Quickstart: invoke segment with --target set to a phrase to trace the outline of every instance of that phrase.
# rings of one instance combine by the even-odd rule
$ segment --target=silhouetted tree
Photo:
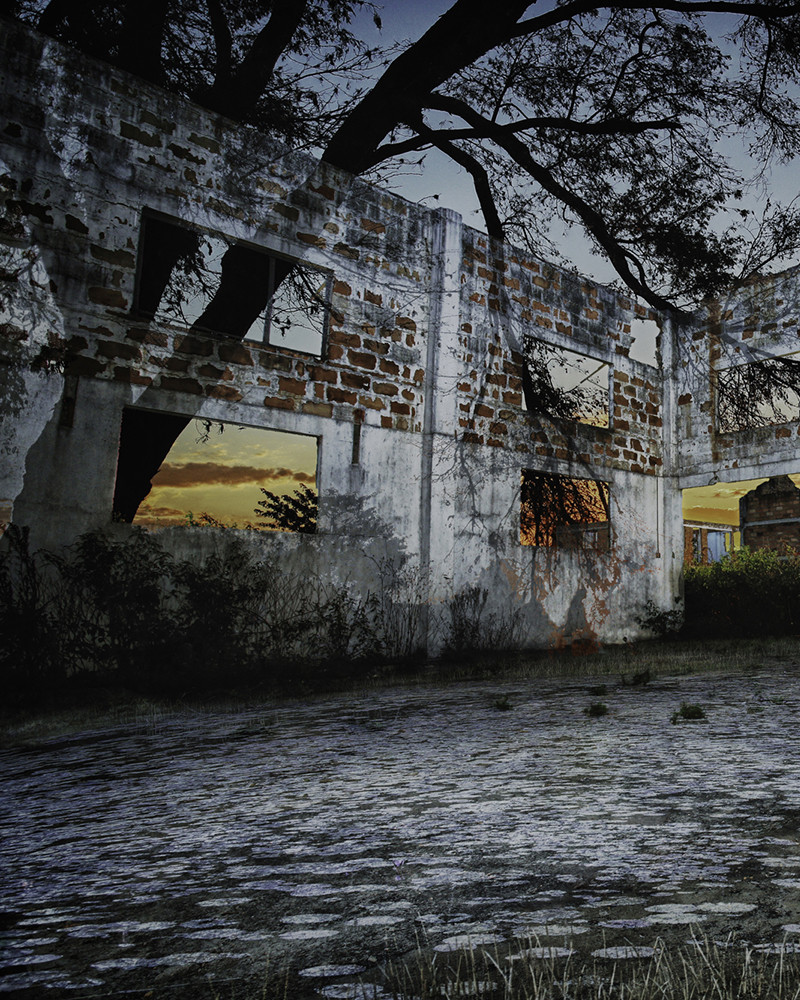
[[[292,493],[279,495],[262,488],[261,492],[265,495],[265,499],[260,501],[254,511],[258,517],[270,519],[266,526],[279,530],[307,533],[315,533],[317,525],[318,505],[317,493],[304,484]]]
[[[800,108],[794,95],[800,67],[800,2],[738,2],[734,0],[674,0],[659,4],[562,0],[541,11],[528,0],[505,0],[488,8],[481,0],[456,0],[431,28],[386,64],[354,34],[354,15],[376,7],[363,0],[20,0],[11,9],[53,35],[174,89],[234,119],[251,122],[290,141],[323,149],[323,159],[354,173],[374,172],[436,147],[471,174],[490,235],[548,250],[552,220],[580,225],[632,290],[659,309],[714,291],[800,247],[798,211],[776,205],[754,226],[741,202],[744,183],[739,159],[728,157],[748,142],[756,169],[795,156],[800,145]]]

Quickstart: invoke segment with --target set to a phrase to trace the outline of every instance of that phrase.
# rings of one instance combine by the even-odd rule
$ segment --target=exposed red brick
[[[303,244],[320,248],[324,248],[326,245],[326,240],[322,237],[318,235],[298,232],[297,235],[297,239]]]
[[[342,344],[349,347],[361,347],[361,339],[358,335],[351,333],[345,333],[344,331],[336,329],[331,331],[329,335],[329,343]]]
[[[162,347],[167,347],[168,343],[168,337],[166,333],[159,331],[153,331],[141,328],[129,328],[126,332],[126,337],[137,342]]]
[[[223,343],[219,344],[218,353],[220,360],[224,362],[248,366],[252,366],[254,362],[250,350],[237,343]]]
[[[95,286],[90,286],[87,291],[87,298],[93,303],[119,309],[127,309],[128,304],[127,300],[118,289],[111,289]]]
[[[93,376],[104,372],[106,367],[104,363],[95,359],[81,356],[70,360],[65,369],[65,374],[70,375]]]
[[[335,252],[349,259],[355,260],[359,260],[359,251],[351,247],[344,243],[340,242],[333,247]]]
[[[307,383],[301,380],[282,376],[279,379],[279,387],[280,391],[299,396],[305,396]]]
[[[361,218],[361,227],[366,231],[378,234],[384,233],[386,226],[382,223],[365,218]]]
[[[109,341],[101,341],[97,346],[97,355],[114,359],[132,360],[141,358],[141,351],[138,347],[128,344]]]
[[[212,354],[214,345],[210,339],[188,335],[175,337],[173,346],[175,351],[184,354],[199,356],[207,356]]]
[[[293,410],[295,404],[293,400],[280,397],[266,396],[262,404],[267,407],[278,408],[289,410]]]
[[[388,353],[389,349],[389,344],[384,343],[369,339],[364,339],[363,344],[364,348],[378,355],[384,355]]]
[[[363,368],[369,370],[375,370],[377,362],[376,357],[372,354],[352,350],[348,350],[348,358],[349,362],[357,367]]]
[[[299,217],[299,212],[297,208],[293,206],[287,206],[279,202],[274,202],[271,207],[275,213],[291,221],[297,221]]]
[[[403,402],[393,401],[390,407],[391,412],[397,414],[410,415],[410,408],[408,404]]]
[[[325,417],[331,417],[333,412],[332,404],[313,401],[308,401],[302,404],[302,412]]]
[[[345,296],[350,296],[352,293],[352,288],[347,282],[340,280],[336,280],[334,283],[333,290],[335,294],[339,294]]]
[[[202,394],[202,387],[196,379],[175,377],[161,376],[159,384],[161,388],[173,391],[198,395]]]
[[[167,371],[175,373],[186,373],[189,368],[189,360],[175,357],[168,357],[163,359],[157,358],[151,358],[151,363],[155,363],[160,367]]]
[[[397,376],[400,372],[400,367],[394,362],[384,358],[381,358],[379,362],[380,370],[385,374]]]
[[[374,293],[366,288],[364,291],[364,300],[369,303],[380,306],[382,305],[382,294]]]
[[[398,392],[398,387],[392,383],[382,382],[375,382],[373,385],[373,392],[380,395],[396,396]]]
[[[343,386],[356,389],[363,390],[369,389],[370,384],[370,380],[368,376],[357,373],[346,372],[342,374],[341,382]]]
[[[333,402],[347,403],[352,405],[356,403],[357,399],[356,393],[348,390],[344,390],[337,387],[328,386],[326,391],[327,399]]]
[[[242,393],[237,389],[229,385],[214,384],[216,385],[211,385],[206,388],[206,395],[212,398],[216,398],[234,402],[236,402],[242,399]]]
[[[152,377],[143,375],[138,370],[127,367],[115,367],[113,371],[113,376],[116,381],[123,382],[127,384],[142,385],[146,386],[151,385],[153,381]]]

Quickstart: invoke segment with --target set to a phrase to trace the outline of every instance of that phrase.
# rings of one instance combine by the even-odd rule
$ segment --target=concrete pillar
[[[437,653],[435,633],[436,607],[453,595],[453,561],[455,557],[454,488],[455,434],[457,426],[457,385],[461,371],[461,351],[459,346],[460,282],[462,247],[462,217],[450,209],[439,209],[434,215],[432,238],[432,276],[424,390],[420,534],[420,557],[423,587],[428,603],[425,625],[429,656]]]

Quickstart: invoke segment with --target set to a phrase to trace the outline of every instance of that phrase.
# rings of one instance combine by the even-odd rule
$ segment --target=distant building
[[[684,564],[698,563],[704,565],[719,561],[733,550],[735,527],[727,524],[709,522],[684,521]]]
[[[800,491],[786,474],[768,480],[741,498],[739,503],[742,544],[752,549],[784,549],[788,547],[800,549]]]

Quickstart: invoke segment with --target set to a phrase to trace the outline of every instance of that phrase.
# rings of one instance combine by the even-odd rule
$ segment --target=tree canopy
[[[357,174],[376,175],[399,161],[417,160],[428,149],[437,148],[471,175],[489,234],[547,254],[552,220],[580,225],[630,289],[659,309],[691,302],[788,259],[800,249],[800,215],[795,206],[767,203],[762,215],[751,212],[748,185],[767,184],[769,167],[793,158],[800,147],[800,1],[742,2],[735,0],[675,0],[657,5],[623,2],[596,5],[578,0],[503,0],[489,7],[477,0],[456,0],[424,35],[389,52],[369,48],[355,30],[364,16],[380,17],[378,5],[361,0],[5,0],[11,13],[70,43],[171,88],[216,111],[317,151],[326,161]]]

